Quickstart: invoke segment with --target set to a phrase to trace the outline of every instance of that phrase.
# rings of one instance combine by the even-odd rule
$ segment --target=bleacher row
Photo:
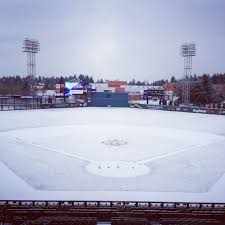
[[[58,210],[46,209],[48,210],[33,210],[25,209],[21,210],[15,209],[8,209],[4,210],[0,210],[0,224],[3,225],[71,225],[96,225],[102,221],[107,221],[111,225],[136,225],[134,224],[141,225],[186,225],[225,225],[225,211],[212,211],[208,210],[203,212],[193,211],[192,212],[184,210],[180,211],[163,210],[141,211],[137,212],[137,210],[131,211],[121,212],[118,210],[103,210],[99,209],[93,210],[88,209]]]
[[[145,218],[122,217],[121,217],[116,217],[111,219],[111,223],[110,221],[109,224],[114,225],[224,225],[224,222],[213,219],[207,219],[185,218],[179,219],[169,218],[165,218],[161,219],[158,221],[151,221]],[[32,220],[23,223],[20,225],[96,225],[98,224],[97,219],[98,218],[92,217],[82,217],[78,218],[64,217],[44,217],[36,220],[30,221]]]
[[[127,202],[119,201],[121,202],[113,201],[30,201],[26,200],[22,201],[4,200],[0,200],[0,207],[13,208],[28,208],[26,207],[33,208],[86,208],[90,207],[91,208],[97,208],[95,207],[103,208],[107,208],[118,207],[127,208],[134,209],[132,208],[141,209],[183,209],[199,209],[206,210],[204,209],[220,210],[224,210],[225,212],[225,203],[201,203],[173,202],[135,202],[125,201]]]
[[[93,217],[57,217],[43,217],[36,220],[32,221],[31,220],[21,224],[22,225],[96,225],[97,223],[97,218]]]

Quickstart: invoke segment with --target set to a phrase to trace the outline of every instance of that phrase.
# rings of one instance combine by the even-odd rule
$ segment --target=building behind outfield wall
[[[104,83],[92,83],[91,85],[96,88],[96,92],[104,92],[121,93],[138,94],[139,94],[143,95],[144,91],[145,90],[155,88],[157,89],[162,88],[164,87],[160,86],[142,85],[128,85],[126,81],[108,81]]]
[[[101,92],[120,93],[128,93],[128,97],[129,101],[138,101],[143,99],[144,91],[150,89],[165,89],[161,86],[142,85],[128,85],[126,81],[108,81],[104,83],[91,83],[92,87],[96,89],[96,92]]]
[[[214,84],[212,85],[214,92],[215,90],[215,94],[224,96],[225,98],[225,84]]]
[[[181,96],[181,83],[177,82],[173,83],[167,83],[163,85],[164,88],[167,95],[172,96]]]

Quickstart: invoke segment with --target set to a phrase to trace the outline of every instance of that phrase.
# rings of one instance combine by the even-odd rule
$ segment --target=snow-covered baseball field
[[[190,201],[213,202],[225,202],[225,116],[172,112],[128,108],[72,108],[70,109],[54,109],[15,111],[4,111],[0,113],[0,199],[17,199],[96,200],[127,200],[160,201]]]

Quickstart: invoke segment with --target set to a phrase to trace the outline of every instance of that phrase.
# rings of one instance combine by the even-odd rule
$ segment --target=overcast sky
[[[97,78],[129,80],[133,78],[152,81],[163,78],[169,78],[172,74],[180,78],[183,73],[183,60],[179,54],[179,47],[184,42],[197,42],[197,55],[193,60],[193,74],[225,72],[225,0],[70,0],[0,0],[0,75],[26,75],[26,55],[22,51],[22,44],[25,37],[38,39],[42,50],[36,55],[37,67],[37,75],[45,76],[58,75],[89,74]]]

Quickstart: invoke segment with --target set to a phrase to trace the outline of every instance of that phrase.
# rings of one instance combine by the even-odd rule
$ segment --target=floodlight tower
[[[35,86],[34,79],[36,75],[36,67],[35,54],[39,52],[40,50],[40,42],[39,44],[38,40],[34,39],[25,38],[23,42],[23,52],[26,52],[27,54],[27,73],[29,78],[29,82],[30,90],[34,90],[32,89],[36,87]]]
[[[192,73],[192,57],[195,56],[196,56],[196,47],[195,43],[185,43],[181,45],[181,56],[184,57],[184,78],[182,84],[182,103],[188,105],[190,102],[190,82],[188,81],[188,77],[190,77]]]

